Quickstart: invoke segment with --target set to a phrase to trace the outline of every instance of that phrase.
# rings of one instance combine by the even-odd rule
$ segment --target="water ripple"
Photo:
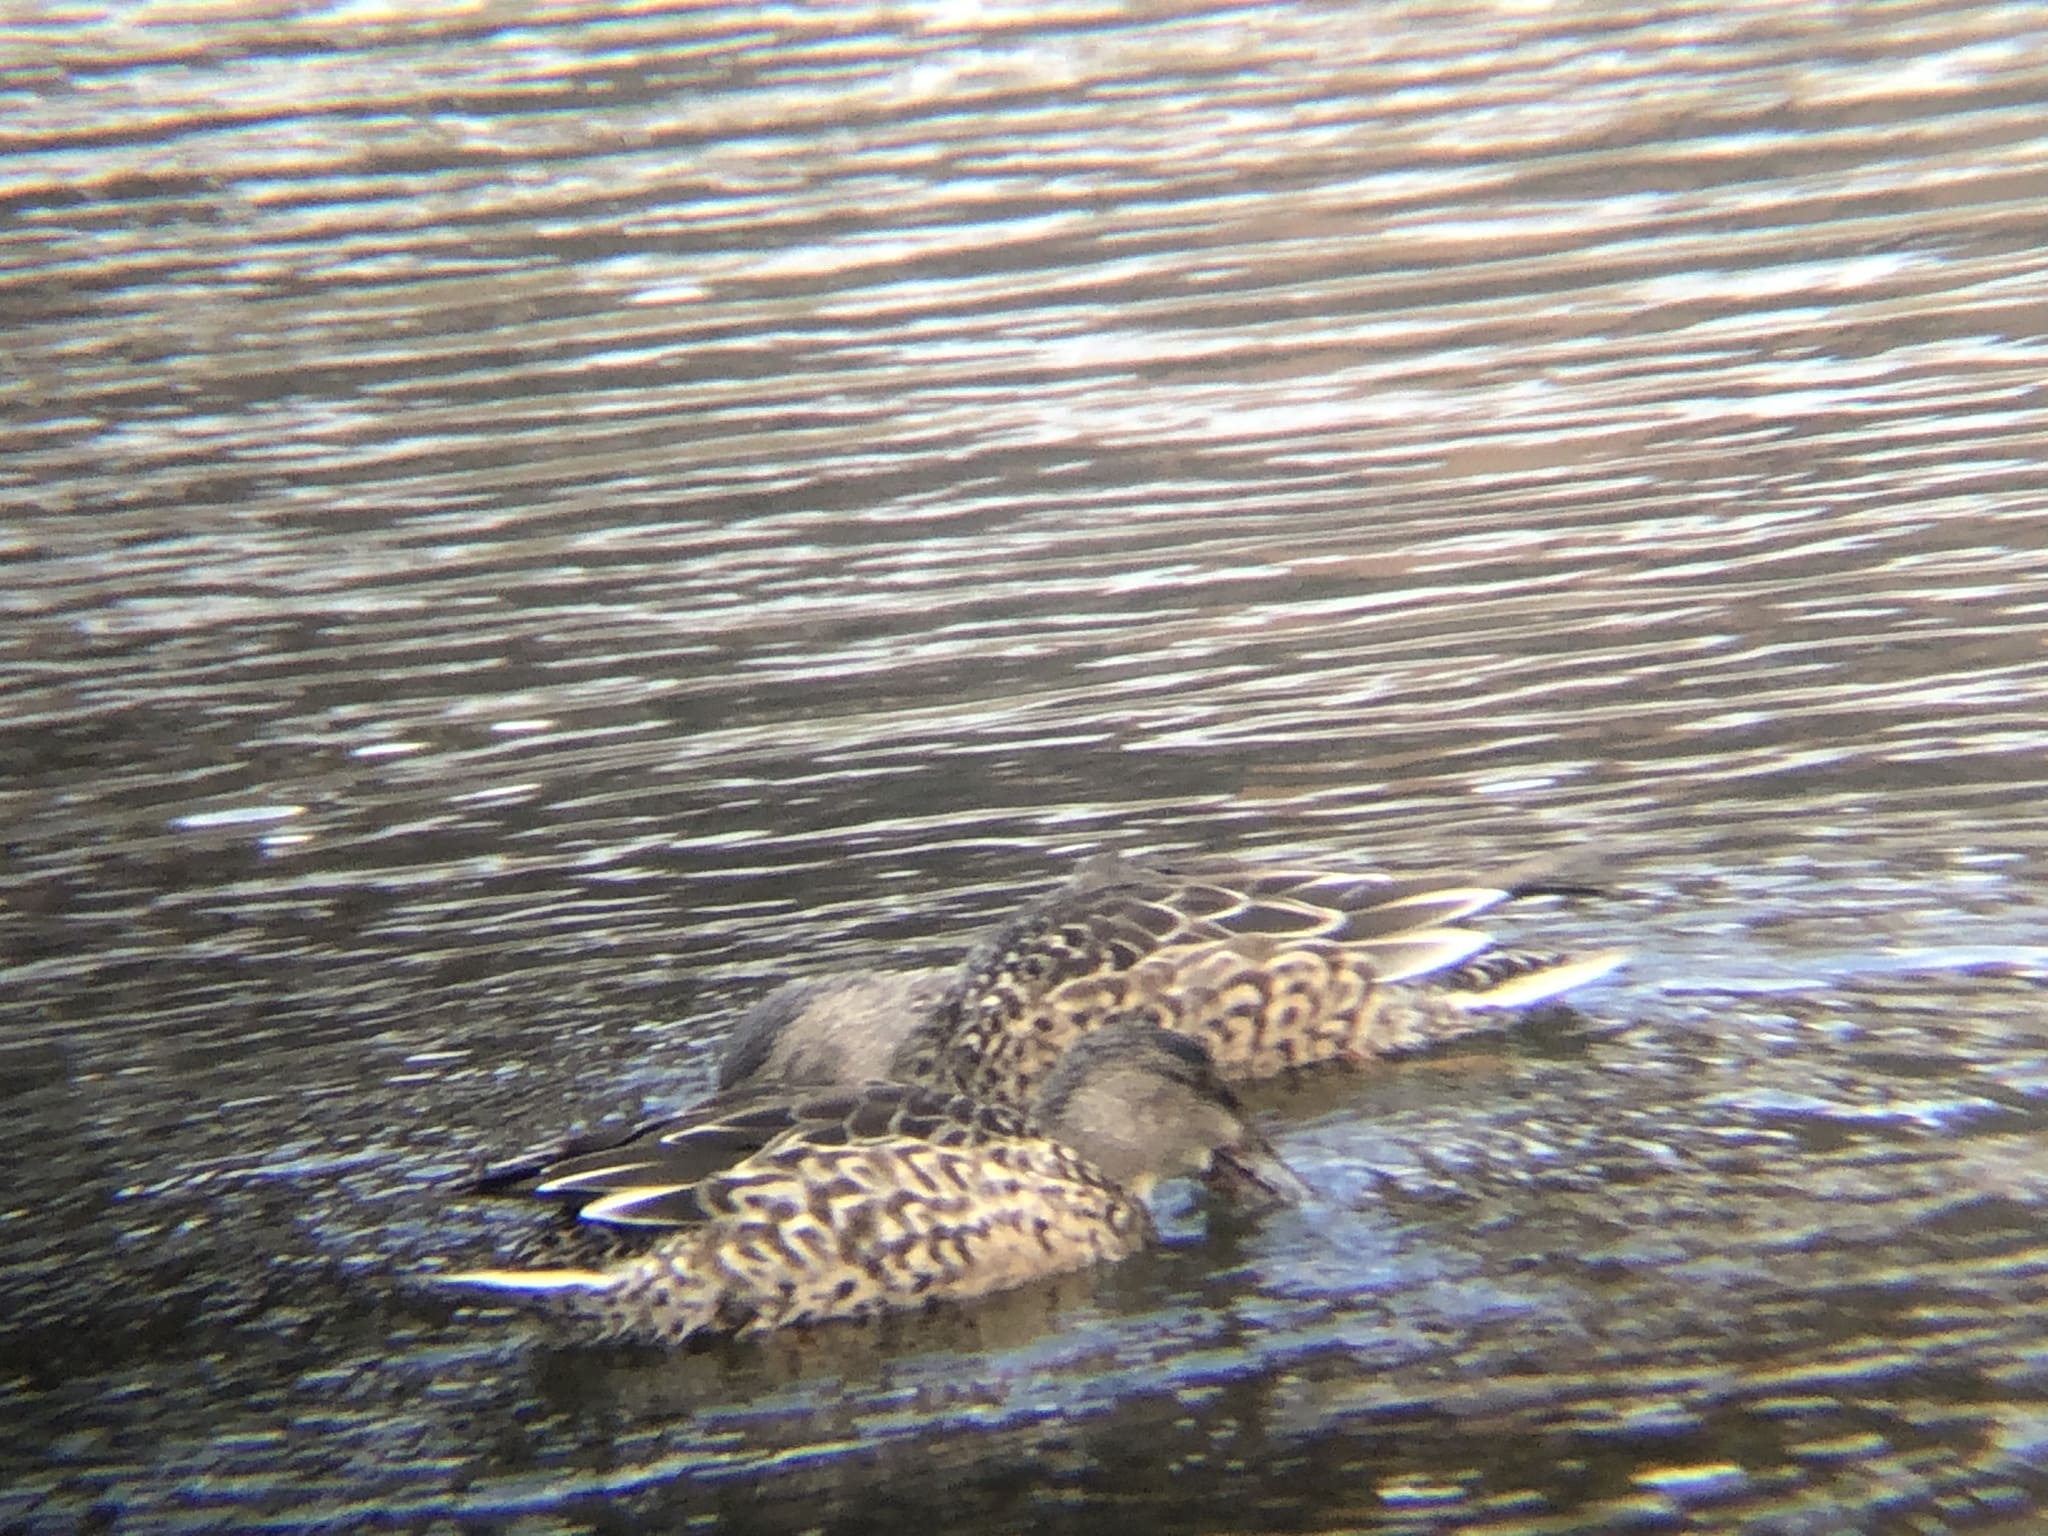
[[[2026,1518],[2048,1495],[2038,1453],[2043,924],[2042,277],[2044,49],[2033,11],[2010,4],[1479,7],[1410,0],[1358,8],[801,7],[148,6],[0,18],[5,604],[0,1089],[15,1200],[0,1216],[2,1524],[159,1530],[453,1520],[857,1527],[879,1500],[944,1525],[1252,1523],[1382,1529],[1800,1528]],[[434,1311],[406,1289],[427,1259],[495,1240],[445,1184],[491,1150],[689,1100],[732,1016],[781,975],[851,964],[936,962],[1100,847],[1462,868],[1590,844],[1615,871],[1608,901],[1532,912],[1519,939],[1639,949],[1571,1030],[1262,1103],[1320,1206],[1248,1232],[1170,1208],[1168,1249],[1081,1289],[800,1350],[625,1359]]]

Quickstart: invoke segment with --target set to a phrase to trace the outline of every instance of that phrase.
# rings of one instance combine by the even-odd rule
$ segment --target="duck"
[[[529,1303],[606,1337],[675,1345],[699,1336],[749,1335],[982,1296],[1131,1255],[1156,1239],[1146,1200],[1159,1181],[1193,1174],[1244,1209],[1300,1201],[1307,1189],[1270,1147],[1198,1038],[1130,1021],[1099,1030],[1077,1043],[1039,1087],[1029,1112],[929,1084],[889,1081],[720,1093],[677,1118],[643,1128],[616,1144],[492,1169],[472,1187],[479,1193],[518,1193],[563,1202],[579,1221],[642,1240],[608,1243],[608,1260],[591,1266],[474,1269],[440,1275],[441,1284]]]
[[[739,1017],[719,1054],[716,1082],[718,1092],[769,1084],[850,1084],[900,1077],[906,1068],[898,1059],[912,1030],[937,1016],[955,982],[953,967],[927,967],[904,970],[844,971],[782,983]]]
[[[845,1071],[944,1086],[993,1102],[1023,1106],[1074,1044],[1112,1022],[1138,1020],[1203,1041],[1222,1077],[1245,1082],[1335,1063],[1356,1064],[1417,1052],[1455,1038],[1507,1028],[1534,1008],[1614,971],[1628,959],[1621,948],[1571,955],[1499,947],[1464,921],[1516,897],[1584,889],[1551,867],[1531,864],[1489,880],[1388,875],[1233,863],[1157,864],[1108,853],[1087,861],[1068,881],[985,936],[954,970],[849,973],[786,984],[743,1015],[727,1045],[719,1077],[726,1089],[766,1081],[834,1081]]]

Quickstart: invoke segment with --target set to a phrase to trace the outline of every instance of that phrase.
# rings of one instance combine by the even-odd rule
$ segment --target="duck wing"
[[[876,1082],[844,1087],[719,1095],[676,1117],[650,1123],[602,1144],[565,1148],[559,1157],[525,1159],[490,1172],[473,1187],[488,1192],[518,1192],[565,1202],[584,1220],[639,1227],[685,1227],[702,1223],[722,1212],[726,1184],[772,1166],[787,1167],[813,1150],[869,1143],[963,1146],[1027,1132],[1023,1114],[942,1089],[899,1082]]]

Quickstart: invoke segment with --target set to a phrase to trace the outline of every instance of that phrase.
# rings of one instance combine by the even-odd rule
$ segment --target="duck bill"
[[[1300,1203],[1309,1193],[1308,1187],[1262,1137],[1253,1134],[1234,1144],[1216,1149],[1207,1177],[1208,1186],[1242,1209],[1256,1209]]]

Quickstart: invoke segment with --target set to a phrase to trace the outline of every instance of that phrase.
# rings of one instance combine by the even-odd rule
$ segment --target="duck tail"
[[[479,1269],[455,1272],[434,1276],[436,1283],[455,1287],[508,1292],[538,1297],[561,1298],[572,1307],[578,1298],[610,1294],[619,1287],[619,1276],[601,1271],[570,1269],[521,1270],[515,1269]]]
[[[1305,1052],[1297,1046],[1296,1061],[1305,1062],[1339,1054],[1354,1059],[1404,1055],[1461,1039],[1511,1029],[1523,1013],[1612,971],[1626,961],[1625,951],[1612,950],[1572,957],[1490,950],[1448,967],[1390,983],[1371,977],[1351,1007],[1331,1012],[1332,1025]]]
[[[551,1315],[597,1323],[603,1337],[633,1337],[676,1343],[714,1322],[719,1300],[708,1288],[675,1268],[660,1255],[649,1255],[617,1269],[482,1269],[453,1272],[433,1277],[437,1285],[496,1295]]]
[[[1429,976],[1429,985],[1458,1007],[1468,1011],[1526,1009],[1612,973],[1628,962],[1627,950],[1609,949],[1582,955],[1566,956],[1509,950],[1489,950],[1449,970]]]

